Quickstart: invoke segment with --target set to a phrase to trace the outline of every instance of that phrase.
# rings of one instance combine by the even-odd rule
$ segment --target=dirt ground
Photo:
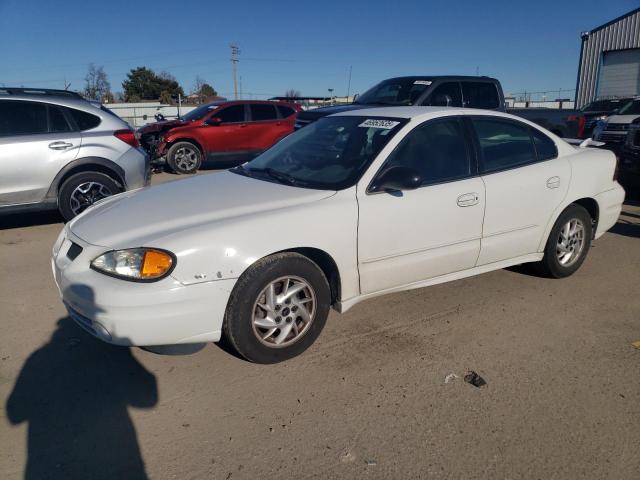
[[[368,300],[342,316],[333,312],[318,342],[305,355],[280,365],[262,366],[245,362],[214,344],[187,355],[159,355],[147,351],[109,346],[85,334],[68,319],[51,277],[50,250],[62,225],[56,215],[45,214],[0,218],[0,333],[0,478],[7,479],[186,479],[343,478],[402,479],[425,478],[478,479],[638,479],[640,468],[640,350],[631,345],[640,338],[640,206],[626,205],[617,227],[595,242],[584,267],[567,280],[535,278],[522,269],[503,270],[456,282]],[[462,379],[470,369],[484,377],[488,385],[477,389]],[[155,181],[177,178],[163,173]]]

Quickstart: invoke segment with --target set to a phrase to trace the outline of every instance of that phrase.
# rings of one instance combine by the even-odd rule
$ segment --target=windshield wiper
[[[286,173],[275,170],[271,167],[263,168],[263,171],[273,178],[283,183],[290,185],[296,185],[299,183],[296,178]]]

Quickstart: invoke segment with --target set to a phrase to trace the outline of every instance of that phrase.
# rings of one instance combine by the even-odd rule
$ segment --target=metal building
[[[640,7],[590,31],[581,33],[582,41],[576,89],[576,109],[595,99],[603,98],[626,97],[640,94]]]

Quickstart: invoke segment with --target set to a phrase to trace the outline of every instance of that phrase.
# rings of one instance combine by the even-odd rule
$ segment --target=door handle
[[[457,205],[461,207],[465,207],[472,206],[478,204],[479,200],[479,195],[474,192],[472,193],[468,193],[460,195],[457,199]]]
[[[64,150],[73,146],[73,144],[62,141],[55,141],[57,142],[53,142],[48,145],[49,148],[55,150]]]
[[[558,188],[560,185],[560,177],[556,176],[549,178],[546,183],[547,188],[551,189]]]

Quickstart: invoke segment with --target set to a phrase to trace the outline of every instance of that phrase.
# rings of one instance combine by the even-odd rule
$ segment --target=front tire
[[[234,288],[229,300],[223,324],[223,333],[227,341],[241,356],[250,361],[263,364],[277,363],[299,355],[312,345],[324,327],[329,311],[331,298],[329,285],[323,272],[313,261],[297,253],[282,253],[266,257],[250,267],[240,278]]]
[[[557,220],[552,229],[545,248],[543,260],[536,264],[539,273],[545,276],[555,278],[563,278],[571,275],[580,268],[586,257],[590,247],[593,229],[591,216],[585,208],[576,204],[572,204],[564,210]]]
[[[190,142],[182,141],[184,142],[178,142],[171,146],[167,153],[167,163],[171,170],[179,174],[194,174],[200,167],[202,163],[202,153],[196,145]]]
[[[120,192],[121,189],[114,179],[103,173],[97,172],[82,172],[71,176],[63,183],[59,190],[58,197],[58,207],[61,214],[67,222],[85,210],[99,200]]]

